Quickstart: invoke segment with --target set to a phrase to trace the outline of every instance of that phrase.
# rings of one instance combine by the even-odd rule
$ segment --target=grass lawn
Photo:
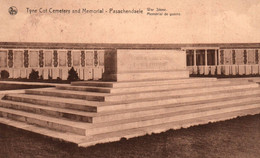
[[[0,158],[23,158],[31,157],[36,158],[40,157],[49,158],[68,158],[66,157],[85,158],[136,158],[176,158],[174,157],[187,158],[193,157],[198,158],[211,157],[228,158],[258,158],[260,154],[260,113],[259,115],[240,117],[235,119],[204,125],[191,127],[187,129],[171,130],[158,134],[148,135],[144,136],[112,143],[100,144],[87,148],[80,148],[73,144],[63,142],[35,134],[23,131],[10,127],[4,125],[0,125]]]

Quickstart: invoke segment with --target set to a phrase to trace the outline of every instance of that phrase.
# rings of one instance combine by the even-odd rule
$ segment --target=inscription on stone
[[[45,66],[50,67],[52,66],[52,57],[53,59],[52,54],[53,54],[52,51],[44,51],[45,55]]]
[[[58,51],[59,57],[59,66],[63,66],[62,67],[66,66],[66,60],[67,62],[66,54],[67,56],[67,51]]]
[[[23,66],[23,51],[17,50],[15,50],[14,53],[14,68],[22,68]]]
[[[141,50],[143,51],[137,50],[118,50],[118,57],[123,59],[118,61],[118,72],[133,72],[154,71],[167,71],[180,69],[181,70],[185,69],[185,59],[181,59],[185,57],[184,55],[179,55],[184,52],[169,50],[161,50],[157,51]]]
[[[93,66],[93,57],[94,59],[93,51],[86,51],[86,66]]]
[[[0,51],[0,68],[3,68],[7,67],[7,51]]]
[[[29,58],[30,66],[31,67],[38,67],[39,65],[39,59],[38,61],[39,57],[38,53],[40,52],[32,50],[31,50],[30,52],[29,50],[29,54],[30,60]]]
[[[80,65],[80,61],[81,53],[80,51],[72,51],[73,59],[73,66],[79,66]]]

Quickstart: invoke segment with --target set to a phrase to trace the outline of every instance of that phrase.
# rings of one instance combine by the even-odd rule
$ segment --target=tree
[[[39,78],[39,72],[33,69],[32,69],[31,73],[29,75],[29,79],[34,80],[40,79]]]
[[[75,81],[79,80],[79,78],[78,74],[73,67],[68,71],[68,76],[67,80],[71,81]]]
[[[6,79],[9,78],[9,72],[5,70],[2,70],[0,74],[0,75],[2,79]]]

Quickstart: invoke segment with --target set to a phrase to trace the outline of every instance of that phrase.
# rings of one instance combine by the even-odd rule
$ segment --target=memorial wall
[[[55,79],[59,78],[63,80],[66,80],[68,76],[68,71],[73,67],[78,72],[80,79],[85,80],[89,80],[93,79],[97,80],[102,78],[102,74],[104,71],[104,50],[62,50],[42,49],[44,50],[36,49],[0,49],[0,71],[5,70],[9,72],[10,78],[28,78],[32,70],[33,69],[39,72],[39,75],[43,77],[43,79],[51,79],[49,78]]]
[[[224,64],[221,65],[243,65],[247,64],[248,65],[252,65],[259,64],[259,50],[257,49],[225,49],[223,50],[224,56],[224,62],[220,62]]]
[[[2,47],[0,50],[0,71],[5,70],[9,72],[10,78],[28,78],[33,68],[38,71],[40,76],[44,79],[59,79],[66,80],[68,76],[68,71],[73,66],[78,73],[81,80],[97,80],[102,78],[116,80],[124,80],[129,77],[133,79],[145,78],[145,75],[155,79],[158,76],[170,75],[166,71],[172,71],[188,69],[190,74],[216,74],[234,75],[238,74],[242,75],[255,74],[260,74],[259,55],[260,52],[258,48],[225,49],[218,47],[189,47],[183,51],[180,49],[103,49],[40,49],[19,48],[15,49]],[[181,74],[182,78],[187,75]],[[108,74],[115,74],[109,77]],[[140,75],[143,71],[145,74]]]
[[[246,48],[232,49],[228,49],[208,47],[203,48],[197,47],[191,48],[193,47],[189,47],[186,51],[187,55],[187,64],[190,74],[217,75],[215,74],[222,75],[259,75],[260,73],[259,53],[259,49],[255,48]],[[214,62],[213,60],[214,57]]]

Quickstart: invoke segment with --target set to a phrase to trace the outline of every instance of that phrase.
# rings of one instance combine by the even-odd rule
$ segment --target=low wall
[[[188,66],[189,74],[197,74],[212,75],[216,75],[214,74],[221,75],[255,75],[260,74],[260,65],[219,65],[217,66]]]
[[[44,78],[42,79],[47,79],[50,77],[53,79],[61,78],[62,80],[66,80],[68,76],[68,71],[72,68],[68,67],[64,67],[66,68],[33,68],[35,70],[39,72],[39,76],[41,76]],[[74,69],[76,70],[81,80],[91,80],[89,79],[97,80],[102,78],[102,74],[104,71],[104,67],[100,67],[92,68],[93,67],[79,68],[75,67]],[[29,76],[30,72],[31,74],[32,68],[2,68],[0,71],[5,70],[9,72],[9,78],[29,78]]]
[[[43,79],[47,79],[50,77],[53,79],[61,78],[62,80],[66,80],[68,76],[68,71],[73,67],[78,73],[80,79],[89,80],[91,79],[96,80],[101,79],[102,75],[104,71],[104,50],[85,50],[57,49],[0,49],[0,71],[5,70],[9,72],[9,78],[28,78],[32,70],[33,69],[39,72],[39,75],[43,77]]]

